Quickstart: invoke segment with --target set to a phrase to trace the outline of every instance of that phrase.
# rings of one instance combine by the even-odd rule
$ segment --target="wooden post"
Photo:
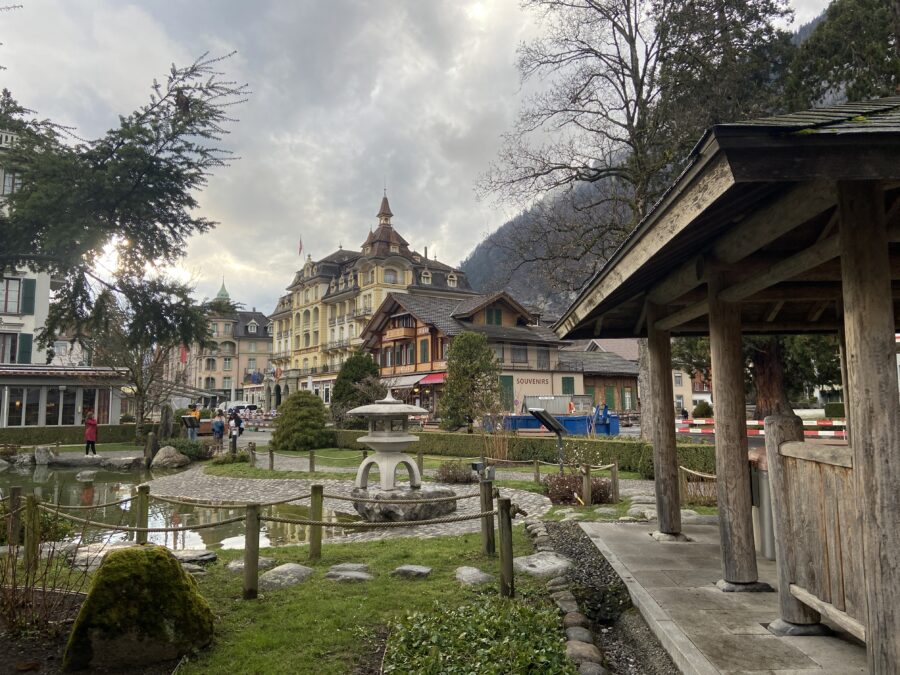
[[[514,597],[515,592],[514,585],[511,505],[510,498],[498,498],[498,512],[500,543],[500,594],[504,597]]]
[[[26,496],[25,517],[24,552],[24,564],[25,574],[28,575],[35,571],[37,567],[39,559],[40,529],[40,517],[38,496],[32,494]]]
[[[155,435],[153,431],[147,434],[144,450],[144,462],[145,468],[150,468],[153,458],[153,449],[155,445]]]
[[[801,627],[818,626],[820,615],[795,598],[790,592],[790,585],[796,581],[796,567],[795,550],[798,540],[795,535],[791,512],[791,491],[803,490],[804,486],[790,484],[786,479],[782,457],[779,450],[783,443],[803,440],[802,419],[793,415],[773,415],[765,418],[764,424],[766,449],[771,493],[778,579],[780,614],[780,621],[770,623],[769,630],[778,635],[788,635],[809,631]],[[801,537],[798,541],[807,541]]]
[[[309,473],[315,473],[315,449],[309,449]]]
[[[684,469],[679,466],[679,488],[680,502],[683,506],[687,504],[688,491],[687,480],[687,475]]]
[[[238,446],[238,433],[240,433],[236,430],[230,430],[230,452],[233,456],[237,454]]]
[[[256,447],[256,443],[252,441],[248,443],[248,449],[250,456],[250,465],[252,468],[256,468],[257,464]]]
[[[147,528],[149,520],[149,499],[150,485],[139,485],[138,492],[135,502],[136,521],[134,525],[138,528]],[[139,531],[136,534],[136,542],[139,544],[147,544],[148,533]]]
[[[311,493],[310,520],[321,521],[323,517],[323,485],[312,485]],[[309,557],[310,561],[317,561],[321,559],[322,537],[322,527],[317,525],[310,526],[309,550]]]
[[[618,460],[612,462],[612,467],[610,468],[611,496],[612,503],[618,503],[620,499],[619,490]],[[679,521],[680,519],[680,511],[679,513]]]
[[[897,515],[900,511],[900,405],[898,401],[898,373],[895,363],[894,312],[891,288],[891,271],[883,192],[879,184],[873,182],[839,183],[840,240],[844,320],[849,388],[848,418],[852,426],[853,474],[863,519],[862,540],[863,564],[867,602],[866,633],[868,671],[874,673],[896,672],[900,665],[900,552],[900,530],[897,526]]]
[[[21,486],[11,486],[10,491],[9,508],[10,516],[8,522],[7,540],[9,545],[13,547],[20,543],[20,534],[21,524],[20,514],[16,512],[21,507],[21,500],[22,490]]]
[[[496,555],[494,521],[493,516],[484,516],[481,521],[482,543],[483,543],[482,550],[485,555]],[[488,512],[493,510],[493,483],[489,480],[481,480],[479,484],[480,486],[480,504],[482,512]]]
[[[589,507],[592,502],[591,468],[589,464],[584,464],[581,469],[582,473],[582,499],[584,503],[584,506]]]
[[[268,467],[270,471],[274,471],[274,450],[270,445],[268,448]]]
[[[718,294],[722,286],[722,278],[714,277],[709,282],[709,322],[713,395],[716,426],[715,440],[717,488],[724,581],[728,584],[754,584],[758,578],[752,523],[752,511],[746,428],[745,379],[742,343],[740,305],[719,300]]]
[[[417,457],[416,459],[420,475],[424,475],[424,452],[423,448],[420,443],[417,452]]]
[[[838,332],[842,398],[844,403],[845,435],[846,442],[853,448],[852,437],[852,426],[850,418],[850,404],[849,377],[847,369],[847,355],[846,332],[844,326],[843,305],[839,300],[837,309],[839,316],[839,327]]]
[[[541,483],[540,461],[538,458],[534,458],[533,462],[534,464],[534,480],[537,485]]]
[[[674,416],[674,400],[672,376],[671,337],[668,331],[658,330],[655,325],[662,315],[661,307],[647,302],[648,352],[650,387],[645,398],[649,399],[651,413],[649,417],[651,425],[650,434],[653,446],[656,500],[659,532],[675,535],[681,533],[681,517],[677,486],[678,470]]]
[[[246,505],[245,528],[245,543],[243,589],[243,600],[256,599],[258,595],[258,582],[260,515],[260,504],[251,503]]]

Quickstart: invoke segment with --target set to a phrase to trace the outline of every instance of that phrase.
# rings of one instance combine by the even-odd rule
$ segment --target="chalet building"
[[[382,378],[392,390],[434,412],[440,398],[447,372],[447,353],[455,335],[468,331],[484,334],[502,366],[500,379],[502,407],[508,412],[519,411],[526,395],[583,395],[584,383],[580,365],[561,363],[560,348],[566,344],[557,339],[549,328],[537,324],[537,317],[505,292],[456,298],[389,293],[361,335],[363,344],[380,366]]]
[[[404,293],[452,298],[464,298],[474,294],[463,271],[428,257],[427,247],[422,254],[413,249],[392,224],[393,214],[386,194],[381,201],[376,229],[370,230],[359,250],[340,249],[316,261],[308,255],[302,268],[296,274],[269,319],[273,322],[271,372],[265,383],[267,407],[277,407],[284,398],[298,389],[310,390],[328,404],[336,376],[343,362],[363,345],[362,332],[375,311],[389,294]]]
[[[583,373],[584,394],[593,398],[594,405],[607,405],[610,411],[625,412],[638,410],[638,364],[634,361],[628,361],[614,352],[600,351],[589,352],[564,348],[559,353],[560,364],[570,370],[579,370]]]

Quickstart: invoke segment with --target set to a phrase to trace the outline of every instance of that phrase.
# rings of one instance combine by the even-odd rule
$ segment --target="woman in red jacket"
[[[86,443],[85,448],[85,455],[87,456],[90,450],[95,457],[96,455],[97,425],[97,421],[92,411],[88,411],[85,421],[85,439]]]

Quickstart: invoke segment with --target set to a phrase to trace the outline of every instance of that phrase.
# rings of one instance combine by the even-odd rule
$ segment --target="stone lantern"
[[[421,474],[415,460],[404,452],[418,437],[408,432],[409,414],[427,414],[426,410],[417,406],[406,404],[393,398],[389,392],[385,399],[350,410],[348,414],[368,418],[368,434],[357,440],[375,452],[362,461],[359,467],[352,495],[361,501],[354,501],[355,510],[369,521],[408,521],[425,520],[448,514],[456,510],[456,502],[448,500],[430,501],[439,498],[453,497],[455,493],[451,489],[440,486],[422,486]],[[396,469],[401,465],[406,467],[410,478],[409,485],[397,486],[395,477]],[[368,476],[373,466],[379,467],[380,485],[376,488],[368,488]]]
[[[410,434],[408,430],[409,414],[428,414],[425,409],[396,400],[388,393],[385,398],[374,403],[350,410],[348,414],[367,418],[369,434],[357,440],[373,450],[375,454],[366,458],[359,467],[354,487],[365,490],[368,485],[368,475],[373,465],[377,465],[380,473],[380,489],[391,490],[395,489],[395,471],[400,464],[407,468],[410,478],[410,488],[421,488],[421,476],[417,465],[413,459],[404,452],[410,444],[418,440],[417,436]]]

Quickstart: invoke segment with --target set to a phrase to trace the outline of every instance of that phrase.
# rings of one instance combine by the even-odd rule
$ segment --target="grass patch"
[[[242,554],[238,551],[220,551],[220,562],[207,567],[208,574],[198,579],[202,594],[208,599],[217,618],[216,635],[212,648],[188,660],[178,671],[183,674],[218,673],[315,673],[319,675],[341,675],[352,672],[362,663],[372,663],[372,654],[378,654],[387,625],[417,611],[430,611],[436,602],[448,610],[458,608],[484,595],[497,595],[498,584],[475,587],[462,587],[454,578],[456,566],[472,565],[499,577],[499,559],[480,554],[480,535],[475,534],[429,539],[403,538],[351,544],[324,544],[321,562],[309,564],[305,547],[289,547],[263,550],[263,554],[275,558],[279,564],[290,561],[312,566],[317,572],[308,580],[294,587],[262,594],[256,601],[241,601],[241,575],[227,571],[224,564]],[[378,579],[360,584],[339,584],[322,579],[329,566],[343,562],[367,563]],[[536,605],[550,607],[543,585],[523,575],[516,576],[517,593]],[[399,565],[414,563],[434,568],[430,578],[418,582],[391,577],[389,572]],[[514,528],[514,555],[530,554],[531,546],[520,526]],[[563,646],[563,634],[559,632],[559,644]]]

